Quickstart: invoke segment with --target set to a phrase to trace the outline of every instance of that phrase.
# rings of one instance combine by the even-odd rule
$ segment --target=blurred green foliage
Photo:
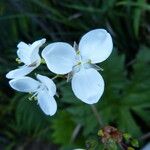
[[[70,88],[70,83],[66,83],[61,79],[57,79],[59,97],[57,100],[59,108],[56,115],[52,117],[45,116],[37,106],[36,101],[29,101],[27,95],[21,94],[14,91],[8,86],[8,81],[5,77],[6,73],[19,65],[15,62],[16,56],[16,46],[19,41],[23,41],[30,43],[43,37],[47,38],[48,43],[56,41],[64,41],[73,44],[74,41],[78,42],[81,36],[86,32],[95,28],[105,28],[110,32],[113,38],[114,46],[114,52],[106,62],[99,64],[105,70],[101,73],[104,79],[106,86],[104,95],[96,105],[97,110],[104,125],[114,125],[122,131],[131,133],[135,137],[139,137],[150,129],[150,123],[149,113],[150,103],[149,99],[150,95],[150,72],[149,68],[150,62],[150,23],[150,4],[145,0],[73,0],[75,1],[63,0],[0,0],[0,60],[0,145],[0,149],[16,149],[21,147],[23,149],[37,149],[33,143],[44,143],[48,148],[50,145],[59,144],[59,149],[66,150],[70,150],[77,147],[85,147],[85,141],[91,137],[95,138],[100,127],[89,105],[83,103],[74,96]],[[44,75],[53,76],[43,65],[35,71]],[[51,149],[58,149],[55,145]]]

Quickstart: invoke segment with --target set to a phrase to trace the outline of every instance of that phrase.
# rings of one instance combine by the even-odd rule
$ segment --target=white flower
[[[39,50],[40,46],[41,46],[45,43],[46,39],[43,39],[36,41],[32,44],[31,45],[29,44],[23,43],[25,42],[21,42],[16,46],[18,47],[17,54],[19,58],[19,61],[25,64],[17,69],[11,71],[6,74],[6,77],[10,79],[11,79],[24,76],[30,73],[31,72],[40,65],[41,58],[40,58],[39,54]]]
[[[144,146],[141,150],[150,150],[150,143],[148,143],[148,144]]]
[[[47,77],[46,76],[38,75],[37,76],[38,81],[33,79],[29,77],[22,77],[13,79],[10,81],[9,82],[10,86],[14,89],[21,92],[34,93],[33,97],[34,96],[37,96],[38,103],[40,107],[46,115],[50,115],[50,116],[54,115],[57,109],[57,105],[55,99],[54,100],[54,96],[56,93],[56,87],[53,81]]]
[[[48,67],[51,71],[57,74],[66,74],[70,72],[74,73],[73,74],[72,81],[71,80],[72,85],[72,89],[77,98],[88,104],[92,104],[98,102],[98,101],[102,95],[104,90],[104,82],[102,77],[95,68],[94,65],[95,63],[99,63],[107,59],[111,53],[112,51],[113,46],[112,39],[110,35],[106,30],[102,29],[95,29],[85,34],[81,39],[79,43],[79,50],[76,52],[74,48],[70,45],[67,43],[62,42],[58,42],[50,44],[46,47],[44,49],[42,52],[42,56],[45,60]]]

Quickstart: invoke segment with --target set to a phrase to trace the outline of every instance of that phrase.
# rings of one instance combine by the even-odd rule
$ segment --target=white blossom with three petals
[[[39,55],[39,48],[45,43],[46,39],[43,39],[36,41],[32,44],[31,45],[29,44],[23,43],[25,42],[21,42],[16,46],[18,47],[17,54],[19,58],[19,61],[23,63],[25,64],[17,69],[11,71],[6,74],[6,77],[9,79],[11,79],[24,76],[30,73],[31,72],[40,65],[41,59]]]
[[[88,104],[93,104],[98,102],[98,101],[101,97],[104,91],[104,81],[102,77],[99,73],[94,67],[94,64],[99,63],[107,59],[111,53],[112,51],[113,46],[112,39],[110,35],[106,30],[102,29],[95,29],[85,34],[81,39],[79,43],[79,48],[77,52],[75,50],[72,46],[67,43],[63,42],[57,42],[50,44],[44,48],[42,52],[42,56],[45,60],[46,63],[49,70],[57,74],[66,74],[70,72],[74,73],[73,74],[71,83],[72,85],[72,89],[76,97],[84,102]]]
[[[57,109],[57,105],[55,99],[54,100],[54,96],[56,93],[56,87],[53,81],[47,77],[46,76],[38,75],[37,76],[37,80],[33,79],[30,77],[21,77],[13,79],[10,81],[9,82],[10,86],[14,89],[21,92],[31,93],[35,93],[34,94],[33,96],[37,96],[37,100],[39,105],[42,110],[46,115],[50,115],[50,116],[54,115]]]

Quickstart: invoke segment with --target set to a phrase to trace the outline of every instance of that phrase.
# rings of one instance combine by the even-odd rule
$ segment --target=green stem
[[[103,125],[103,123],[99,113],[96,107],[94,106],[96,105],[91,105],[91,110],[92,108],[93,114],[94,114],[96,118],[98,123],[99,123],[100,127],[104,126]]]

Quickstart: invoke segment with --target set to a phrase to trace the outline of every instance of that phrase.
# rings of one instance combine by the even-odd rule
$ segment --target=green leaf
[[[60,110],[59,112],[54,119],[52,123],[52,128],[54,131],[52,134],[53,140],[54,142],[59,144],[68,145],[70,142],[71,144],[71,139],[75,125],[71,119],[70,113],[69,115],[67,112],[63,111],[61,112]]]
[[[139,34],[140,22],[142,18],[141,17],[143,10],[142,8],[135,8],[134,12],[133,21],[134,32],[136,37],[138,38]],[[144,0],[137,0],[137,3],[140,5],[145,5],[146,4]]]

